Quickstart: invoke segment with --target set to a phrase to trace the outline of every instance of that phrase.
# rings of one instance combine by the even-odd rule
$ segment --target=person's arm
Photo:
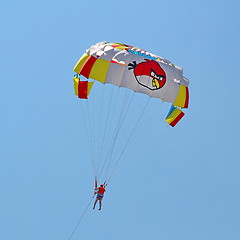
[[[95,189],[94,194],[98,194],[97,193],[98,188],[96,186]]]

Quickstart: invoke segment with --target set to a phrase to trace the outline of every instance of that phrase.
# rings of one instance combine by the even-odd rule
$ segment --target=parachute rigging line
[[[119,123],[121,122],[122,114],[123,116],[123,111],[125,99],[124,97],[122,104],[122,108],[120,109],[122,109],[118,118],[117,125],[116,123],[115,129],[113,133],[112,140],[109,142],[111,143],[107,152],[108,152],[107,157],[106,155],[105,160],[98,176],[100,178],[102,174],[103,170],[104,170],[109,158],[111,151],[112,148],[114,148],[114,139],[117,137],[119,129]],[[114,107],[114,111],[115,113],[115,109]],[[113,113],[112,116],[114,116]],[[119,95],[119,90],[118,93]],[[126,92],[125,95],[126,97]],[[114,129],[114,126],[113,127]]]
[[[134,91],[127,106],[125,110],[125,112],[123,116],[122,114],[122,119],[120,120],[119,118],[119,129],[118,127],[116,138],[114,140],[114,144],[113,142],[114,146],[115,146],[118,134],[119,133],[122,126],[126,117],[130,107],[132,103],[133,99],[135,95],[135,93]],[[112,147],[111,152],[109,152],[109,162],[106,173],[105,178],[105,182],[107,179],[108,175],[111,163],[112,163],[112,159],[113,151],[114,150]],[[123,104],[125,101],[124,99]]]
[[[127,167],[128,166],[133,162],[135,162],[141,155],[142,157],[142,155],[146,149],[146,144],[145,146],[143,142],[139,147],[140,150],[139,150],[137,154],[132,157],[129,157],[128,155],[128,161],[125,162],[124,167],[123,166],[121,170],[118,169],[120,168],[116,168],[116,170],[112,177],[109,181],[112,182],[114,178],[115,179],[116,175],[118,175],[119,176],[121,172],[123,172]],[[155,131],[155,134],[151,137],[147,136],[151,139],[151,142],[157,142],[157,141],[161,136],[158,131]]]
[[[109,147],[107,155],[101,170],[99,177],[102,175],[104,169],[106,169],[106,174],[107,176],[112,160],[112,156],[115,146],[118,136],[125,119],[135,94],[135,92],[131,92],[132,94],[128,103],[129,104],[125,104],[126,100],[128,96],[127,91],[128,91],[126,87],[124,97],[122,101],[122,105],[120,113],[117,124],[114,131],[113,138],[112,138],[110,147]],[[105,179],[106,181],[106,178]]]
[[[95,164],[93,165],[96,165],[97,159],[97,154],[94,147],[94,139],[96,139],[95,134],[94,126],[92,122],[92,119],[90,115],[89,98],[87,101],[87,115],[88,121],[87,121],[89,124],[88,123],[89,127],[89,131],[91,144],[93,157],[94,158],[94,162]]]
[[[105,122],[104,130],[102,139],[101,143],[102,141],[100,152],[98,164],[97,168],[96,173],[98,176],[99,168],[99,167],[101,163],[103,150],[103,147],[105,143],[106,133],[107,127],[109,120],[109,116],[112,103],[113,94],[114,86],[112,86],[111,97],[110,96],[110,101],[109,101],[110,103],[108,107],[107,115],[106,119],[107,118]]]
[[[148,100],[145,105],[139,117],[135,126],[127,140],[127,141],[117,161],[109,178],[108,181],[107,179],[108,184],[111,179],[121,159],[124,152],[125,152],[126,148],[134,133],[137,127],[138,126],[141,119],[149,103],[150,99],[150,98],[149,96]]]
[[[90,134],[90,130],[88,130],[89,126],[87,125],[87,121],[85,117],[86,115],[85,113],[84,115],[83,105],[82,101],[80,101],[80,105],[82,114],[81,113],[84,124],[84,127],[87,138],[89,148],[90,156],[91,161],[94,173],[94,177],[96,174],[95,170],[96,168],[96,162],[94,158],[93,149],[92,138],[91,140]]]
[[[95,195],[95,193],[91,198],[85,209],[79,219],[69,238],[67,239],[70,240],[71,240],[75,233],[85,214],[91,203]]]
[[[147,142],[160,142],[159,138],[161,138],[161,135],[159,134],[161,131],[161,126],[159,123],[158,125],[159,121],[157,118],[157,120],[155,119],[157,122],[154,124],[150,124],[148,125],[157,126],[149,132],[148,136],[146,136],[145,141],[140,144],[138,148],[139,149],[141,149],[135,155],[131,156],[127,156],[128,161],[125,162],[124,167],[120,168],[122,169],[116,168],[116,170],[111,179],[111,182],[115,179],[116,175],[118,175],[125,169],[133,162],[137,160],[144,152],[148,146],[144,143]],[[164,116],[164,113],[161,114],[162,116],[158,118],[161,118]],[[144,128],[143,126],[143,130],[147,128],[147,126]],[[152,120],[148,122],[152,122]],[[108,180],[109,182],[110,180],[110,179]],[[161,104],[162,105],[163,101]],[[147,130],[146,132],[148,132]],[[148,139],[150,140],[147,140]]]
[[[113,135],[113,138],[111,142],[112,143],[109,148],[109,150],[101,170],[99,177],[100,178],[103,172],[104,169],[105,171],[105,176],[104,180],[106,181],[108,177],[110,169],[112,170],[110,167],[113,163],[113,158],[112,160],[113,155],[113,151],[114,151],[117,140],[122,126],[124,122],[128,112],[131,105],[136,92],[136,88],[135,91],[131,92],[131,94],[130,101],[129,98],[130,94],[127,93],[129,93],[127,88],[125,88],[125,92],[120,113],[120,116],[119,116],[117,125]],[[149,102],[150,98],[151,97],[149,97],[145,107],[144,107],[143,111],[138,120],[137,122],[138,124]],[[120,154],[122,155],[126,148],[128,143],[132,137],[131,135],[130,138],[127,142],[126,146],[124,148],[122,153]],[[121,155],[120,158],[115,164],[114,170],[116,168],[121,158]],[[134,132],[137,126],[136,125],[133,131],[132,130],[132,135],[133,135]],[[150,81],[150,78],[147,80]]]
[[[113,168],[111,175],[113,175],[113,174],[121,159],[123,154],[125,151],[127,146],[135,131],[137,127],[138,126],[141,119],[148,105],[150,100],[150,96],[149,96],[147,101],[133,129],[130,135],[129,136],[127,141],[118,159]],[[125,119],[126,116],[136,92],[136,88],[132,95],[129,103],[125,113],[124,117],[120,123],[121,123],[121,126],[120,126],[118,131],[119,131]],[[110,154],[109,161],[109,162],[105,178],[107,182],[107,180],[109,171],[112,158],[113,150],[113,148]],[[116,139],[115,137],[114,141],[114,145],[115,145]],[[148,83],[150,80],[150,78],[148,78]],[[110,176],[109,181],[111,177],[112,176]],[[124,100],[123,104],[125,102]],[[142,78],[141,76],[140,79]]]
[[[105,84],[104,84],[101,89],[102,91],[101,97],[99,103],[100,103],[99,112],[99,120],[100,120],[98,124],[100,125],[100,127],[95,125],[94,124],[95,128],[94,130],[96,133],[97,137],[95,138],[96,140],[96,155],[97,163],[96,176],[97,178],[98,174],[99,165],[101,161],[100,155],[101,153],[101,148],[103,147],[103,143],[102,139],[103,133],[96,130],[99,128],[99,130],[104,129],[103,124],[104,126],[104,121],[106,125],[106,119],[103,117],[105,116],[104,111],[104,106],[106,102],[105,97],[106,96],[105,91]],[[96,115],[94,115],[95,111],[96,113],[96,108],[94,112],[93,110],[93,120],[94,119]],[[93,101],[93,105],[95,103],[97,103]],[[97,134],[98,132],[98,136]]]

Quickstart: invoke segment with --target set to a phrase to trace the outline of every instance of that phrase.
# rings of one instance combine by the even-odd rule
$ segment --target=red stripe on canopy
[[[181,119],[185,114],[182,112],[169,124],[173,127],[181,120]]]
[[[184,108],[188,108],[189,100],[189,91],[187,86],[186,89],[186,98]]]
[[[97,59],[98,58],[92,57],[94,56],[89,56],[85,63],[83,65],[80,71],[80,74],[87,78],[89,78],[90,72],[92,68],[93,65]]]
[[[83,99],[87,99],[88,97],[88,81],[79,81],[78,90],[78,97]]]

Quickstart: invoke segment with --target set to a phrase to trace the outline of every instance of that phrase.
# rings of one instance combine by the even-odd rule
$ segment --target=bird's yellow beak
[[[160,86],[159,82],[156,78],[152,80],[152,86],[155,87],[156,87],[156,89],[160,88]]]

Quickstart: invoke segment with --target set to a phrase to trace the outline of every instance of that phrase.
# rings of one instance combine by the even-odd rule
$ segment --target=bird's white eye
[[[156,72],[151,71],[151,76],[154,78],[158,78],[158,76],[154,73]]]

